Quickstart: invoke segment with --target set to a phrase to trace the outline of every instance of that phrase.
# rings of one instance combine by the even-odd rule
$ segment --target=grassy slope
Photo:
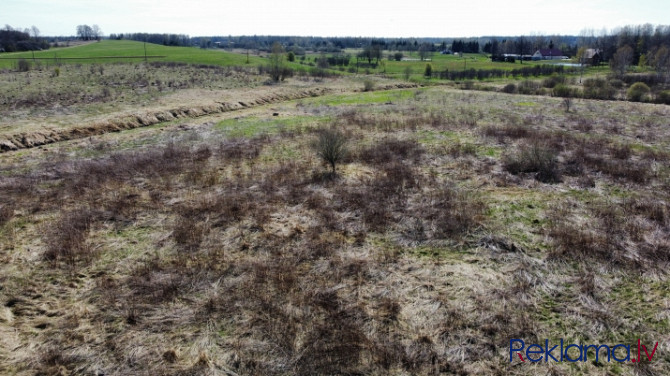
[[[96,57],[109,56],[144,56],[144,43],[135,41],[120,40],[102,40],[104,41],[74,47],[58,48],[45,51],[35,52],[35,58],[51,58],[55,56],[61,58],[68,58],[79,57],[92,58],[92,60],[73,60],[77,63],[96,63],[107,62],[111,60],[95,59]],[[167,57],[151,59],[153,61],[166,61],[223,66],[246,66],[246,56],[215,50],[205,50],[193,47],[171,47],[146,43],[146,55],[158,55]],[[0,57],[21,57],[29,59],[33,56],[31,52],[3,54]],[[266,59],[250,56],[248,61],[252,66],[266,64]],[[0,68],[14,67],[15,60],[0,60]],[[141,61],[141,59],[134,59],[131,61]]]

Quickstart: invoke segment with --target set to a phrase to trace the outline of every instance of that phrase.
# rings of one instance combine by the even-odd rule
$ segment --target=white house
[[[532,56],[532,60],[554,60],[569,59],[563,53],[560,49],[552,48],[554,49],[540,49],[535,52]]]

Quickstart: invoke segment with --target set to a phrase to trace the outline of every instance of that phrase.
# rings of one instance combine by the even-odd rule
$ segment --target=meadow
[[[667,274],[670,258],[670,106],[658,104],[574,98],[568,108],[561,97],[501,92],[505,83],[492,82],[490,91],[465,90],[453,84],[421,86],[403,80],[351,74],[329,77],[295,76],[275,85],[247,65],[212,67],[153,63],[64,65],[58,77],[40,71],[0,73],[5,86],[1,134],[18,148],[0,153],[0,361],[0,373],[11,375],[334,375],[503,375],[664,374],[670,372],[670,284]],[[532,343],[616,344],[658,346],[653,359],[637,363],[596,360],[593,349],[587,351],[588,362],[510,362],[509,345],[513,337]],[[332,170],[319,146],[324,135],[335,135],[347,146]],[[72,137],[32,145],[20,140],[41,132],[47,118],[51,131],[72,130]],[[65,87],[86,88],[93,98],[111,82],[119,83],[108,97],[90,101],[66,92]],[[30,94],[56,84],[63,96]],[[122,127],[120,121],[131,114],[137,126]],[[92,131],[104,120],[119,127]],[[536,89],[552,90],[538,77]]]
[[[49,50],[33,52],[8,53],[0,55],[0,68],[13,68],[16,63],[15,58],[23,58],[30,60],[34,57],[38,59],[46,59],[41,62],[47,67],[55,65],[54,59],[61,59],[59,63],[98,63],[121,62],[140,62],[144,60],[146,46],[146,55],[151,57],[149,61],[172,62],[221,66],[242,66],[247,64],[247,56],[239,54],[234,54],[216,50],[208,50],[191,47],[169,47],[155,44],[124,40],[103,40],[82,46],[53,48]],[[266,60],[256,56],[249,56],[249,63],[255,66]]]

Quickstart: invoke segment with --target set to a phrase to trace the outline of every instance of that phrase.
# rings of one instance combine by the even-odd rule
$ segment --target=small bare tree
[[[319,132],[318,138],[314,144],[314,148],[317,154],[323,161],[331,166],[333,175],[336,171],[336,164],[342,160],[348,154],[347,143],[347,137],[340,131],[333,129],[324,129]]]
[[[670,49],[665,46],[660,47],[653,56],[653,64],[658,74],[660,74],[667,78],[670,74]]]
[[[565,109],[565,111],[569,113],[571,110],[571,106],[572,108],[573,101],[571,97],[565,97],[562,102]]]
[[[410,66],[406,66],[403,72],[403,73],[405,80],[409,80],[411,76],[412,72],[412,70]]]
[[[419,46],[419,51],[418,49],[420,60],[422,61],[432,56],[432,45],[428,43],[424,43]]]
[[[611,59],[610,64],[612,69],[616,75],[620,77],[624,75],[631,64],[633,60],[634,51],[630,46],[626,45],[618,49]]]
[[[291,75],[291,70],[286,65],[284,61],[285,53],[284,47],[278,42],[274,42],[272,46],[271,54],[269,58],[270,62],[268,69],[268,71],[273,81],[277,82],[282,81],[287,77]]]

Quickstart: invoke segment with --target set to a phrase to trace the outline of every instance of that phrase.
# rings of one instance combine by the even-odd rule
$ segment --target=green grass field
[[[34,53],[35,59],[60,58],[62,63],[97,63],[119,61],[142,61],[145,54],[144,43],[140,42],[124,40],[104,40],[99,42],[75,47],[55,48]],[[150,61],[163,61],[224,66],[241,66],[246,65],[247,55],[236,54],[215,50],[208,50],[192,47],[171,47],[147,43],[145,53],[149,56],[166,56],[162,58],[151,58]],[[12,58],[20,58],[33,59],[33,52],[23,52],[19,53],[9,53],[0,55],[0,68],[13,68],[18,61]],[[261,65],[266,63],[266,59],[258,57],[249,56],[249,65]],[[139,58],[117,59],[104,59],[111,56],[120,57],[141,57]],[[43,64],[53,65],[53,60],[42,60]],[[87,58],[81,60],[72,58]]]

